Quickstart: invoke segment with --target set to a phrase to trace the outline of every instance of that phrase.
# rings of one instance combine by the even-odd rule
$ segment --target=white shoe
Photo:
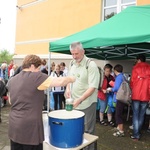
[[[113,136],[120,137],[124,137],[124,131],[118,131],[114,133]]]
[[[4,103],[1,103],[1,108],[4,107]]]
[[[130,128],[129,129],[133,130],[133,125],[132,125],[128,127]]]
[[[120,130],[119,127],[115,127],[114,126],[113,131],[117,131],[116,132]]]

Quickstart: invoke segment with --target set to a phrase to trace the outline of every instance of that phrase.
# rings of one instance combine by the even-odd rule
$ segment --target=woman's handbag
[[[127,104],[131,103],[131,90],[128,82],[124,79],[123,78],[123,82],[122,82],[120,87],[116,94],[116,99],[121,102]]]

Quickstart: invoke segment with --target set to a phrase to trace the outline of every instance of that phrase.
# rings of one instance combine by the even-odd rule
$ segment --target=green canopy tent
[[[53,42],[50,42],[49,46],[49,50],[50,52],[54,52],[66,54],[70,54],[69,47],[69,46],[72,42],[79,41],[82,43],[88,57],[104,60],[130,59],[132,59],[136,57],[134,56],[138,54],[145,53],[150,59],[150,5],[147,5],[143,6],[132,6],[127,8],[120,13],[107,20],[79,32],[64,38]]]

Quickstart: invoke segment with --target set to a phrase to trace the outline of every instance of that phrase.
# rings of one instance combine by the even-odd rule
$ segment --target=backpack
[[[99,91],[102,87],[103,82],[104,78],[104,72],[102,68],[100,67],[98,67],[99,73],[100,73],[100,77],[99,82],[98,89]]]
[[[121,102],[126,104],[130,104],[131,102],[131,91],[130,86],[128,82],[128,80],[127,82],[124,78],[123,81],[121,84],[119,89],[116,94],[116,99]]]
[[[98,86],[98,90],[101,89],[103,82],[104,74],[103,69],[100,68],[102,67],[98,67],[99,72],[100,74],[100,78]],[[86,62],[86,67],[85,65],[86,69],[87,70],[88,70],[90,62],[93,60],[89,58],[88,58]],[[74,66],[73,65],[74,60],[72,60],[70,64],[70,67]]]

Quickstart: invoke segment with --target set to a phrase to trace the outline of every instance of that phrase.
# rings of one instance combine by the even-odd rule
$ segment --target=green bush
[[[10,62],[13,58],[13,55],[15,54],[10,54],[9,51],[4,49],[5,50],[0,50],[0,64],[1,64],[6,61],[8,65]]]

